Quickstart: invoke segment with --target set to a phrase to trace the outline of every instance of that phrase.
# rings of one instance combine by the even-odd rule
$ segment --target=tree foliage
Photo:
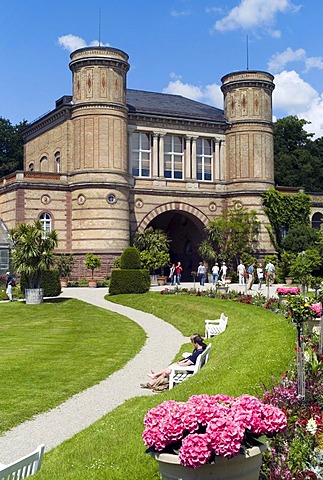
[[[322,190],[323,176],[323,139],[312,140],[313,134],[306,132],[304,126],[310,122],[295,116],[290,116],[277,120],[274,125],[274,158],[275,184],[291,187],[304,187],[306,191],[313,192]]]
[[[12,125],[10,121],[4,118],[0,117],[0,177],[8,175],[18,169],[23,169],[23,143],[21,133],[27,122],[23,121],[16,125]]]
[[[42,272],[47,270],[54,264],[54,249],[58,243],[57,231],[45,232],[42,228],[40,221],[36,221],[32,224],[21,223],[15,229],[11,229],[9,233],[13,242],[12,261],[14,269],[17,273],[25,275],[28,284],[28,288],[41,288]]]
[[[245,208],[237,209],[232,207],[223,217],[210,221],[206,227],[207,239],[215,254],[215,257],[218,257],[225,261],[231,262],[236,266],[239,262],[240,257],[244,253],[251,253],[255,251],[258,243],[259,224],[255,210],[249,211]]]
[[[101,258],[91,253],[88,253],[86,256],[84,263],[85,267],[90,270],[91,270],[91,275],[93,280],[93,278],[95,269],[100,268],[101,264]]]
[[[309,217],[311,205],[311,201],[309,196],[302,193],[298,193],[294,195],[280,193],[276,189],[271,188],[262,195],[264,210],[269,220],[273,233],[276,248],[280,250],[282,246],[282,241],[285,234],[292,227],[299,224],[308,225],[309,227]]]
[[[148,227],[147,229],[141,232],[136,232],[133,243],[135,247],[139,250],[141,260],[143,267],[147,269],[152,273],[156,270],[162,269],[169,264],[170,260],[169,250],[170,240],[167,235],[163,230],[159,229],[154,230],[152,227]]]

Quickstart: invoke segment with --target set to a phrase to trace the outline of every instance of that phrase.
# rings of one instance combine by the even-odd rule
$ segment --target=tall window
[[[184,147],[184,138],[179,136],[169,135],[164,136],[164,174],[165,178],[178,179],[183,179],[183,169]]]
[[[55,162],[56,172],[59,173],[60,171],[60,153],[58,150],[55,154]]]
[[[151,135],[147,133],[143,133],[135,132],[132,136],[132,175],[139,177],[150,177],[151,167]]]
[[[40,160],[40,171],[48,171],[48,167],[47,156],[43,156]]]
[[[44,213],[40,215],[39,219],[41,223],[42,227],[42,228],[44,231],[45,232],[51,232],[52,228],[52,221],[51,217],[49,213]]]
[[[197,138],[196,152],[197,172],[197,179],[204,181],[212,181],[213,149],[213,142],[211,139]]]
[[[311,224],[312,222],[312,228],[314,228],[318,230],[320,230],[322,222],[323,222],[323,214],[320,212],[316,212],[315,214],[314,212],[312,219]]]

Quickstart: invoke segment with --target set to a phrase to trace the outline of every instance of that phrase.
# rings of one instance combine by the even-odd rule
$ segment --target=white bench
[[[169,368],[171,368],[171,372],[169,378],[169,389],[173,389],[174,385],[180,383],[186,379],[190,376],[196,374],[201,368],[208,360],[211,347],[210,343],[203,352],[203,353],[198,356],[195,365],[187,366],[173,365]]]
[[[34,474],[40,469],[44,452],[45,447],[44,445],[40,445],[35,451],[30,454],[23,457],[16,461],[6,465],[0,464],[0,480],[17,480],[24,479]]]
[[[205,320],[205,338],[210,338],[213,336],[220,334],[225,331],[227,325],[228,317],[223,314],[222,312],[220,318],[212,320],[208,320],[210,319]]]

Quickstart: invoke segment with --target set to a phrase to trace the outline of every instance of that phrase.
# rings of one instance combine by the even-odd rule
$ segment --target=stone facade
[[[27,126],[24,132],[25,152],[24,170],[0,180],[0,218],[7,228],[39,218],[58,231],[59,239],[58,253],[73,253],[77,260],[74,277],[89,276],[82,263],[87,252],[98,254],[102,259],[101,278],[109,273],[115,257],[120,255],[137,229],[142,230],[151,225],[156,228],[163,228],[172,239],[171,252],[172,261],[182,261],[186,274],[197,267],[198,261],[197,247],[204,237],[204,228],[208,221],[220,215],[229,207],[257,209],[262,226],[259,255],[273,250],[264,225],[267,221],[261,206],[261,194],[274,184],[272,106],[273,76],[266,72],[252,71],[234,72],[223,77],[224,111],[177,96],[131,90],[127,90],[126,78],[129,68],[128,55],[120,50],[108,47],[85,47],[71,54],[70,68],[73,76],[73,95],[59,99],[54,110]]]

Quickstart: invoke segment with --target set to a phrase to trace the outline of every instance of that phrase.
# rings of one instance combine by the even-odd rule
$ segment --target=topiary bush
[[[116,269],[112,271],[110,282],[109,293],[110,295],[125,294],[133,293],[136,294],[144,293],[149,291],[150,285],[150,278],[148,270],[129,269],[125,270],[120,269]]]
[[[60,295],[61,291],[60,279],[58,270],[55,269],[51,270],[46,270],[42,272],[41,288],[43,288],[44,293],[44,297],[54,297]],[[20,281],[21,290],[24,294],[26,288],[28,288],[28,284],[26,278],[22,273]]]
[[[136,247],[127,247],[123,252],[120,259],[120,268],[123,269],[127,269],[134,270],[141,269],[141,263],[140,256],[139,252]]]

